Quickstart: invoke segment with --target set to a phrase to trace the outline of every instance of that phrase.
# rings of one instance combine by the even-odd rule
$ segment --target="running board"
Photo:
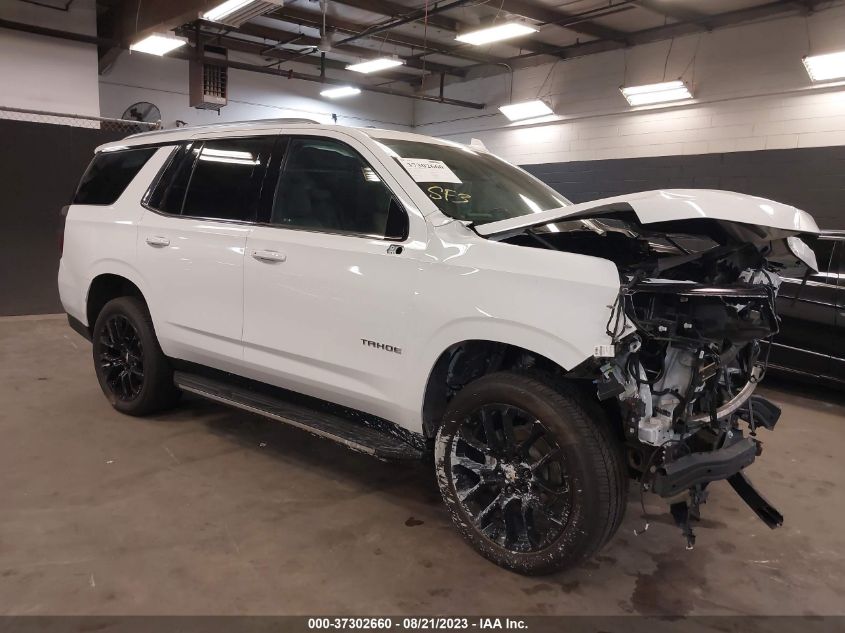
[[[307,431],[317,436],[333,440],[351,449],[385,460],[420,460],[425,453],[399,438],[365,425],[358,421],[289,401],[279,397],[207,377],[177,371],[174,375],[174,382],[181,389],[215,401],[263,416]]]

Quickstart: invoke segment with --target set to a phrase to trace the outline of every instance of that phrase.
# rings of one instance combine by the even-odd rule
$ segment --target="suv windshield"
[[[569,205],[568,200],[529,174],[492,155],[459,145],[448,145],[387,138],[374,139],[400,164],[443,213],[458,220],[481,224],[536,213]]]

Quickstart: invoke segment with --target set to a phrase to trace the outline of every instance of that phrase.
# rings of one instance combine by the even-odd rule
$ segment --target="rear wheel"
[[[140,416],[170,407],[178,400],[180,392],[173,382],[173,372],[169,362],[160,349],[146,305],[137,297],[121,297],[109,301],[98,315],[92,334],[95,369],[100,386],[114,408],[126,414]]]
[[[614,534],[624,514],[627,487],[621,443],[613,436],[600,409],[584,401],[576,390],[537,378],[503,371],[483,377],[458,393],[451,403],[437,436],[435,460],[440,489],[457,529],[478,552],[499,565],[526,574],[544,574],[572,566],[595,554]]]

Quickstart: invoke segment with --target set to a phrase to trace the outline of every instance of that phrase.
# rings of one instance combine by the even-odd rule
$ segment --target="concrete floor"
[[[148,419],[131,419],[113,411],[101,394],[91,367],[90,345],[58,318],[0,318],[0,614],[613,614],[845,614],[845,468],[845,399],[832,392],[810,392],[785,385],[764,389],[785,411],[776,433],[761,432],[766,452],[748,473],[786,517],[784,528],[770,532],[723,483],[714,485],[698,531],[698,547],[688,552],[659,499],[648,499],[651,529],[637,537],[633,531],[643,525],[638,496],[632,489],[626,521],[607,550],[580,569],[544,578],[526,578],[501,570],[475,554],[454,532],[428,467],[383,464],[286,426],[191,398],[176,411]]]

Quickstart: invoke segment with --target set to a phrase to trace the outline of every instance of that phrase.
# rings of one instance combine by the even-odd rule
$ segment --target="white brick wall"
[[[521,164],[840,145],[845,145],[845,86],[813,87],[800,59],[808,53],[808,29],[813,54],[845,49],[845,6],[841,3],[806,18],[797,16],[728,28],[675,40],[667,65],[666,80],[683,76],[693,87],[695,102],[691,105],[633,110],[619,93],[618,86],[662,81],[669,41],[518,70],[514,77],[514,102],[546,97],[562,120],[542,124],[512,125],[495,109],[508,100],[508,75],[498,75],[446,87],[447,96],[487,103],[484,112],[417,102],[414,110],[416,131],[466,142],[479,137],[491,150]]]

